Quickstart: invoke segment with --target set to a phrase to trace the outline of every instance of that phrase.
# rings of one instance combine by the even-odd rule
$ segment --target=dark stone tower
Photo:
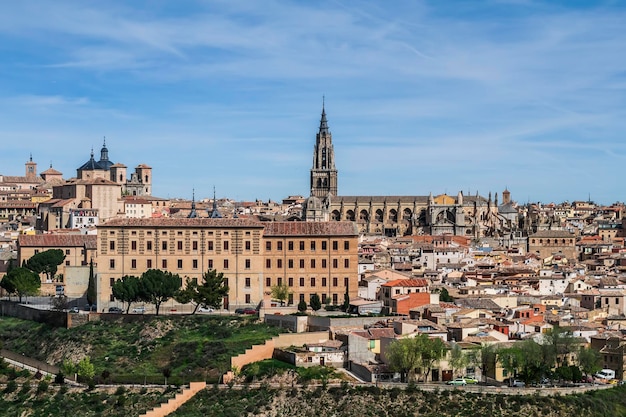
[[[337,171],[335,167],[334,156],[334,151],[332,141],[332,135],[329,130],[325,110],[324,103],[323,105],[319,131],[316,136],[316,141],[313,158],[313,165],[311,171],[310,183],[311,187],[311,195],[320,198],[325,198],[330,195],[337,196]]]

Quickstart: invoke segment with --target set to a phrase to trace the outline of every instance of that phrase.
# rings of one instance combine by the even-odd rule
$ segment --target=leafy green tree
[[[91,307],[96,304],[97,297],[96,288],[96,284],[95,280],[94,271],[93,259],[91,259],[89,267],[89,278],[87,292],[87,302],[89,305],[91,311]]]
[[[53,311],[54,310],[59,311],[63,311],[67,309],[69,305],[69,303],[68,299],[65,295],[61,295],[56,297],[52,297],[51,303]]]
[[[210,307],[216,309],[222,308],[223,299],[229,294],[229,288],[225,283],[224,274],[213,269],[203,274],[202,283],[198,284],[196,281],[189,278],[186,279],[185,288],[180,290],[176,293],[174,298],[180,303],[185,304],[192,302],[195,306],[192,314],[196,313],[199,306]]]
[[[65,258],[64,250],[58,249],[50,249],[34,255],[26,262],[26,268],[38,274],[45,273],[48,281],[52,279],[58,270],[58,266],[62,264]]]
[[[558,367],[568,365],[568,356],[573,349],[576,342],[571,332],[565,330],[557,326],[556,326],[546,332],[543,338],[542,345],[545,346],[545,359],[547,364],[551,367]]]
[[[578,351],[577,360],[578,365],[585,376],[593,374],[597,372],[601,369],[601,357],[599,352],[591,348],[581,346]]]
[[[442,287],[439,293],[439,300],[442,302],[454,302],[454,298],[451,296],[449,294],[448,290],[444,287],[443,289]]]
[[[171,272],[154,269],[149,269],[143,273],[140,279],[141,297],[145,301],[155,305],[156,313],[158,317],[161,304],[165,302],[176,295],[182,285],[182,280],[180,276]]]
[[[38,294],[41,284],[39,275],[27,268],[20,267],[12,269],[9,273],[7,273],[2,281],[2,287],[9,292],[16,294],[19,298],[19,302],[22,302],[22,298],[25,296],[32,296]]]
[[[6,291],[10,298],[11,295],[16,294],[16,289],[14,284],[8,272],[2,279],[0,282],[0,287],[4,289]]]
[[[305,301],[303,300],[301,300],[298,304],[298,311],[302,312],[302,313],[306,312],[306,311],[308,307]]]
[[[95,367],[91,362],[89,357],[84,357],[76,366],[76,372],[80,378],[84,381],[90,381],[94,378],[95,374]]]
[[[451,348],[449,352],[449,363],[451,367],[454,375],[458,369],[466,368],[465,367],[468,361],[466,356],[461,347],[458,343],[453,343]]]
[[[387,354],[390,368],[401,373],[402,382],[411,381],[413,377],[418,369],[426,372],[420,373],[427,378],[434,364],[443,358],[446,352],[446,348],[444,342],[439,338],[430,338],[425,334],[421,333],[413,337],[396,340],[390,344]]]
[[[127,275],[115,281],[112,287],[112,293],[115,299],[127,304],[126,309],[127,314],[132,303],[141,300],[141,287],[139,278],[135,276],[129,276]]]
[[[511,384],[514,376],[515,377],[523,362],[523,354],[521,349],[515,345],[511,347],[502,349],[497,352],[497,359],[510,378]]]
[[[271,289],[271,297],[279,301],[282,307],[287,299],[288,300],[290,292],[289,288],[286,284],[282,283],[283,284],[272,286]]]
[[[349,310],[350,306],[350,300],[348,292],[347,291],[344,295],[344,300],[342,304],[341,309],[342,311],[346,312]]]
[[[319,295],[315,293],[311,295],[310,300],[310,308],[316,312],[321,309],[322,305]]]

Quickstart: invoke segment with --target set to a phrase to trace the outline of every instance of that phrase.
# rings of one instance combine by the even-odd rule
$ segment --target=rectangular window
[[[183,267],[183,261],[182,259],[178,259],[177,262],[177,267],[178,269],[182,269]]]
[[[137,267],[137,260],[135,259],[131,259],[131,269],[136,269]]]
[[[266,259],[266,267],[267,269],[271,269],[271,259]]]
[[[293,277],[289,277],[288,280],[288,285],[289,287],[293,287],[294,281]]]
[[[300,251],[304,251],[305,246],[305,242],[304,241],[300,241],[299,244],[299,249]]]
[[[192,249],[193,251],[197,251],[198,249],[198,241],[192,241]]]
[[[283,284],[282,277],[278,277],[277,280],[277,284],[278,286],[282,286]]]
[[[192,268],[194,269],[198,269],[198,261],[197,259],[193,259],[192,262]]]
[[[183,241],[177,241],[177,249],[180,251],[184,250],[183,249]]]
[[[251,296],[250,294],[246,294],[245,297],[245,302],[246,304],[250,304],[251,302]]]
[[[167,250],[167,241],[162,241],[162,250],[165,251]]]
[[[152,251],[152,242],[153,241],[149,240],[147,241],[146,242],[146,247],[148,251]]]
[[[337,287],[338,285],[338,279],[337,277],[333,277],[332,279],[332,283],[333,287]]]
[[[266,287],[269,288],[271,287],[271,277],[266,277]]]
[[[65,265],[68,266],[70,266],[70,262],[68,259],[66,262],[65,260]]]
[[[311,259],[310,265],[311,263],[311,268],[314,269],[316,265],[316,261],[315,259]]]
[[[333,251],[337,251],[338,249],[338,241],[333,241],[332,244],[332,249]]]
[[[304,277],[300,277],[299,280],[299,284],[302,288],[304,285],[304,281],[305,281]]]
[[[168,260],[164,259],[162,261],[162,268],[165,269],[167,268],[167,261]]]
[[[251,248],[251,242],[249,241],[245,241],[245,250],[249,251]]]
[[[290,269],[294,267],[293,259],[289,259],[288,262],[288,268],[290,268]]]
[[[245,259],[245,267],[246,269],[250,269],[251,267],[251,260],[249,259]]]
[[[277,268],[282,268],[282,259],[277,259]]]
[[[146,268],[148,269],[152,269],[152,261],[151,259],[147,259],[146,262]]]
[[[334,268],[338,268],[338,261],[337,259],[333,259],[332,262],[332,267]]]
[[[271,241],[266,241],[266,249],[267,251],[271,251],[271,247],[272,247]]]
[[[293,251],[294,247],[294,242],[292,241],[288,241],[288,249],[289,251]]]
[[[114,269],[115,267],[115,261],[114,259],[110,259],[109,265],[110,267],[110,269]]]
[[[349,268],[349,259],[344,259],[344,268]]]
[[[299,294],[299,300],[300,302],[305,301],[305,295],[303,294]]]
[[[327,264],[326,259],[322,259],[322,268],[326,268],[327,266]]]
[[[207,243],[207,247],[208,249],[206,250],[210,251],[213,251],[214,249],[214,242],[211,240],[210,239]]]
[[[336,305],[338,302],[338,295],[336,294],[332,294],[332,304]]]
[[[288,298],[288,305],[293,305],[293,293],[289,293]]]
[[[348,241],[344,241],[344,250],[348,251],[350,246],[350,242]]]
[[[327,250],[327,243],[326,241],[322,241],[322,249],[323,251]]]
[[[300,268],[304,268],[305,264],[305,260],[304,259],[300,259],[299,262],[299,266]]]
[[[223,248],[225,251],[229,250],[229,241],[224,241],[223,244]]]
[[[213,259],[208,259],[208,267],[209,269],[213,269],[214,265],[213,267]]]
[[[322,294],[321,302],[324,304],[326,304],[327,298],[327,294],[323,293],[325,294]]]
[[[282,251],[283,247],[283,245],[281,241],[278,241],[277,244],[277,250]]]
[[[136,251],[137,249],[137,241],[133,240],[132,242],[131,240],[131,250]]]
[[[109,249],[113,251],[114,249],[115,251],[115,241],[109,241]]]
[[[70,255],[70,249],[66,249],[65,252],[66,255]]]
[[[326,287],[327,285],[327,281],[326,277],[322,277],[322,287]]]
[[[228,259],[224,259],[223,264],[224,269],[228,269],[229,265],[229,261]]]
[[[246,277],[245,280],[245,287],[248,288],[251,286],[251,279],[248,277]]]
[[[115,280],[112,276],[110,279],[110,286],[112,287],[114,284]]]
[[[316,247],[316,243],[315,241],[311,241],[310,243],[310,247],[311,251],[315,251]]]
[[[349,279],[348,277],[344,277],[344,287],[348,288],[347,287],[349,286]]]
[[[311,277],[310,280],[310,285],[311,287],[315,287],[316,283],[315,277]]]

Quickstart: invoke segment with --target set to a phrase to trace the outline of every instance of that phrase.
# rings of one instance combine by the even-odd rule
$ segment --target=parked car
[[[132,309],[132,313],[140,314],[144,314],[146,312],[146,308],[143,306],[139,307],[136,307]]]
[[[214,312],[214,309],[210,307],[207,307],[201,306],[198,308],[198,312],[205,313],[209,313]]]
[[[69,312],[72,313],[79,313],[79,308],[77,307],[73,307],[69,309]]]
[[[239,308],[235,309],[235,314],[244,314],[245,309],[243,308]]]
[[[121,308],[117,307],[110,307],[108,310],[109,313],[115,313],[120,314],[124,311]]]
[[[511,384],[512,387],[525,387],[525,383],[522,381],[517,380],[513,380]]]
[[[456,379],[445,382],[447,383],[445,384],[459,386],[463,386],[467,385],[467,380],[466,382],[465,378],[456,378]]]
[[[257,314],[257,310],[253,308],[245,308],[243,312],[243,314],[250,315],[255,315]]]
[[[92,305],[90,306],[89,304],[85,304],[85,306],[83,308],[84,311],[97,311],[97,307],[96,305]]]
[[[471,376],[466,376],[462,378],[465,379],[466,383],[469,384],[477,384],[479,382],[475,377]]]

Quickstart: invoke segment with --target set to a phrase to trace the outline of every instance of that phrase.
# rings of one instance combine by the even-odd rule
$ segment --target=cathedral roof
[[[83,171],[99,170],[103,170],[106,168],[104,168],[99,164],[100,163],[95,161],[94,157],[93,150],[92,150],[90,159],[88,161],[78,168],[78,170]]]

